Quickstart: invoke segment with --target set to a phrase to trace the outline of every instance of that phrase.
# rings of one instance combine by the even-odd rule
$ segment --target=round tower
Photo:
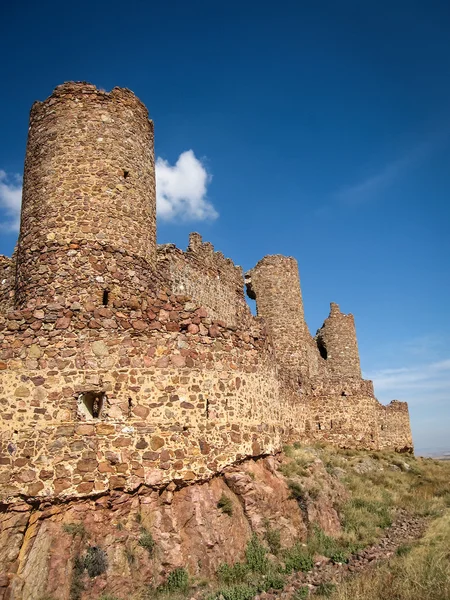
[[[23,196],[16,279],[16,306],[31,305],[41,298],[52,301],[85,300],[106,304],[112,299],[120,306],[120,299],[144,293],[155,260],[156,246],[156,208],[153,133],[153,123],[149,120],[147,109],[131,91],[115,87],[109,94],[83,82],[70,82],[57,87],[47,101],[34,103],[31,111],[24,174]]]
[[[331,374],[341,377],[361,378],[361,368],[354,319],[352,314],[342,314],[339,307],[336,303],[330,303],[330,314],[325,321],[322,327],[318,331],[315,338],[321,355],[325,359],[330,370]]]
[[[257,314],[265,319],[275,347],[278,362],[288,369],[297,372],[305,370],[307,365],[305,342],[305,338],[307,334],[297,261],[293,258],[280,255],[265,256],[246,276],[247,292],[250,298],[256,299],[257,309]]]

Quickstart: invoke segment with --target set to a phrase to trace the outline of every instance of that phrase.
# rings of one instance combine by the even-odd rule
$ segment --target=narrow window
[[[108,306],[109,300],[109,292],[108,290],[104,290],[103,292],[103,296],[102,301],[103,306]]]
[[[319,422],[315,425],[317,425],[317,430],[321,430],[321,423]]]
[[[123,175],[124,179],[128,178],[129,174],[129,171],[127,170],[123,170]]]
[[[330,424],[330,429],[333,429],[333,422],[331,419]]]
[[[102,410],[105,396],[104,392],[86,392],[80,395],[80,401],[81,406],[84,410],[85,415],[95,419],[100,417]]]

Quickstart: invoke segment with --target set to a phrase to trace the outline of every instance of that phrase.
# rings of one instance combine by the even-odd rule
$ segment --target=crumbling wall
[[[96,89],[94,85],[72,82],[58,86],[45,102],[36,102],[31,109],[24,175],[23,198],[17,261],[16,307],[40,297],[58,301],[60,296],[94,295],[116,283],[116,263],[109,260],[111,252],[123,253],[126,267],[120,269],[121,285],[131,287],[139,261],[154,265],[156,249],[156,208],[153,140],[153,123],[149,121],[147,108],[128,90],[115,87],[109,94]],[[85,247],[90,249],[84,260],[73,260]]]
[[[399,452],[413,452],[413,446],[408,407],[407,403],[394,400],[386,406],[378,404],[378,421],[380,445],[380,449],[390,449]]]
[[[221,252],[215,252],[212,244],[208,242],[204,243],[201,236],[197,233],[191,233],[189,240],[189,245],[186,252],[182,252],[173,245],[166,245],[158,247],[158,271],[164,271],[174,293],[188,295],[196,302],[207,308],[213,317],[228,324],[237,324],[249,319],[251,314],[244,296],[244,282],[242,268],[235,265],[231,259],[225,258]]]
[[[331,375],[335,377],[352,377],[361,379],[361,371],[354,319],[353,315],[341,313],[339,306],[335,303],[331,303],[330,308],[330,314],[316,334],[316,342],[322,357],[327,360],[327,367]]]

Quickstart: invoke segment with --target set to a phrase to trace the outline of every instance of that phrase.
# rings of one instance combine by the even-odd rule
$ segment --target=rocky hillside
[[[314,575],[320,569],[334,578],[334,565],[348,565],[343,570],[370,562],[367,547],[383,549],[382,539],[390,537],[384,530],[391,528],[390,541],[420,534],[422,519],[441,514],[450,504],[449,465],[443,462],[389,454],[338,450],[325,447],[289,447],[280,455],[247,460],[226,470],[210,481],[179,487],[172,483],[163,489],[141,488],[135,493],[112,492],[84,500],[76,499],[63,503],[23,504],[2,508],[0,541],[0,599],[11,600],[113,600],[163,598],[222,598],[226,600],[245,600],[259,593],[289,597],[321,590],[326,578]],[[397,537],[395,527],[403,533]]]

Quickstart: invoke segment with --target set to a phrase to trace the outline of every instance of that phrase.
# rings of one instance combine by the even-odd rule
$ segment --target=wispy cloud
[[[211,180],[211,176],[202,162],[197,158],[191,149],[180,154],[174,166],[161,158],[156,159],[157,207],[157,214],[162,220],[171,221],[182,219],[193,221],[210,220],[218,218],[218,213],[212,204],[207,198],[207,187]],[[0,169],[0,212],[4,215],[0,219],[0,228],[15,231],[19,230],[22,190],[22,178],[18,175],[9,175],[4,171]]]
[[[383,347],[377,358],[381,367],[363,372],[364,378],[373,380],[376,396],[383,404],[395,399],[408,402],[415,447],[420,451],[443,449],[450,450],[450,356],[447,337],[438,332],[404,340],[398,340]]]
[[[365,373],[365,377],[374,381],[376,392],[383,398],[407,400],[413,404],[422,402],[435,403],[450,399],[450,358],[435,362],[419,364],[414,366],[398,368],[388,368]]]
[[[402,156],[382,166],[379,170],[362,180],[344,187],[335,193],[335,198],[343,204],[352,205],[361,204],[371,199],[377,194],[394,184],[399,178],[416,164],[424,159],[444,141],[448,138],[448,133],[440,134],[431,137],[430,139],[414,146],[410,149]]]
[[[207,199],[207,186],[210,182],[211,178],[202,162],[196,158],[192,149],[181,153],[176,163],[172,166],[164,159],[158,158],[156,162],[157,208],[157,213],[162,219],[170,221],[181,218],[187,220],[210,220],[218,218],[218,214],[214,207]]]
[[[22,188],[22,178],[18,175],[12,175],[8,176],[6,172],[0,169],[0,207],[3,211],[5,216],[5,221],[0,223],[0,228],[16,231],[19,229]]]

